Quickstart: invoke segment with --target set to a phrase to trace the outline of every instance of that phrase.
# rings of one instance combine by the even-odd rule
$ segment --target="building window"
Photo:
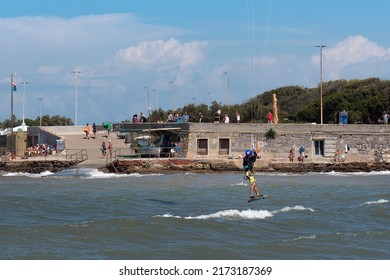
[[[208,139],[197,139],[197,154],[200,155],[208,155]]]
[[[230,139],[222,138],[220,139],[219,140],[219,155],[229,155],[230,145]]]
[[[314,140],[314,148],[315,156],[324,156],[325,152],[324,151],[324,140]]]

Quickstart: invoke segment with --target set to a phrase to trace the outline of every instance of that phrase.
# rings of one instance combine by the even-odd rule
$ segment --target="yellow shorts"
[[[256,181],[256,180],[254,176],[252,176],[254,175],[250,176],[249,181],[251,185],[257,182]]]

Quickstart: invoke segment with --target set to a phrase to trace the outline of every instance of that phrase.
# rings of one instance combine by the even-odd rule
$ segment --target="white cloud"
[[[0,37],[5,39],[0,41],[0,59],[4,69],[1,75],[0,91],[6,91],[9,87],[9,73],[17,71],[16,82],[26,79],[32,84],[27,89],[31,100],[35,100],[44,95],[48,104],[56,103],[56,108],[67,108],[69,112],[57,110],[56,112],[72,117],[74,113],[74,78],[70,71],[78,69],[83,72],[78,81],[80,102],[90,103],[87,99],[97,100],[97,96],[108,96],[117,104],[124,105],[125,109],[108,108],[104,104],[91,110],[80,110],[79,115],[81,121],[83,117],[90,117],[94,113],[96,118],[108,118],[100,115],[102,111],[109,116],[118,110],[128,113],[128,107],[137,99],[143,100],[143,97],[135,94],[145,85],[160,78],[161,73],[148,71],[147,75],[142,70],[134,74],[130,68],[123,68],[111,63],[119,49],[146,41],[148,42],[157,38],[169,38],[182,35],[185,30],[167,25],[154,25],[146,23],[133,14],[129,13],[119,14],[90,15],[71,18],[47,17],[30,17],[0,18]],[[182,44],[168,40],[165,44],[166,48],[184,52],[175,59],[165,55],[170,62],[163,63],[163,56],[159,65],[161,69],[170,67],[169,63],[175,60],[174,68],[164,83],[175,78],[179,70],[188,73],[185,68],[189,62],[188,68],[192,71],[199,58],[196,55],[204,55],[194,48],[193,52],[188,52],[192,43]],[[20,117],[19,108],[19,96],[15,96],[15,110],[17,117]],[[0,99],[0,104],[8,104],[8,96],[2,95]],[[4,109],[0,113],[0,120],[8,116],[8,112]],[[36,115],[37,106],[33,106],[29,112]],[[51,108],[47,107],[45,111],[51,114]],[[179,47],[169,46],[168,42]]]
[[[163,40],[143,41],[134,46],[121,50],[117,52],[116,59],[118,62],[137,67],[143,70],[150,70],[152,69],[158,72],[167,71],[174,69],[177,70],[175,75],[176,77],[175,83],[182,84],[188,81],[189,75],[191,73],[199,66],[206,56],[205,52],[208,46],[207,42],[204,41],[200,42],[195,41],[183,43],[176,39],[171,38],[165,41]]]
[[[207,46],[207,42],[198,42],[180,43],[177,39],[172,38],[166,41],[158,40],[142,42],[136,45],[123,50],[118,51],[117,56],[118,61],[122,61],[126,63],[135,64],[142,68],[150,68],[158,67],[158,69],[164,69],[178,66],[182,66],[184,67],[198,64],[204,57],[203,50]]]
[[[386,61],[390,59],[390,48],[387,49],[369,40],[363,36],[359,35],[355,36],[349,36],[343,41],[337,44],[333,47],[326,47],[323,51],[323,67],[326,72],[326,76],[328,80],[340,79],[341,78],[347,78],[342,76],[343,71],[348,68],[350,70],[353,66],[360,67],[357,65],[365,64],[369,61],[374,62]],[[371,67],[365,69],[367,77],[371,77],[372,70],[375,70],[375,63],[371,63]],[[315,56],[311,58],[313,63],[319,65],[319,56]],[[363,69],[356,69],[358,73]],[[353,75],[353,70],[348,72]],[[356,77],[347,77],[351,79]]]

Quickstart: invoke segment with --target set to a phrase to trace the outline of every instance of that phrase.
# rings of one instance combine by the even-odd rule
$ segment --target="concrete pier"
[[[78,150],[85,149],[88,155],[88,159],[76,164],[80,166],[98,168],[105,172],[116,172],[129,173],[134,172],[145,173],[158,171],[167,172],[189,170],[200,172],[204,171],[211,172],[241,172],[242,164],[241,157],[246,149],[254,148],[259,150],[260,159],[256,162],[255,167],[257,171],[285,171],[289,172],[322,171],[334,170],[349,171],[387,170],[390,163],[390,126],[382,125],[329,125],[307,124],[269,124],[243,123],[239,124],[205,123],[188,123],[184,124],[172,123],[154,124],[121,124],[116,126],[133,131],[175,131],[179,136],[180,158],[140,159],[132,159],[118,156],[116,151],[121,150],[130,152],[130,147],[123,139],[117,138],[116,131],[107,136],[107,131],[98,131],[96,138],[91,134],[89,139],[85,139],[83,126],[49,127],[35,127],[29,128],[28,137],[33,137],[41,143],[54,143],[59,140],[63,142],[66,150]],[[102,156],[100,149],[103,140],[108,144],[109,139],[113,144],[114,156],[108,160]],[[305,155],[304,162],[298,162],[299,151],[300,146],[305,146]],[[290,162],[288,155],[291,149],[295,154],[294,161]],[[60,159],[60,152],[56,157],[41,159],[45,160]],[[335,154],[338,149],[341,156],[335,162]],[[20,161],[39,160],[39,158],[29,159]],[[271,129],[274,137],[269,137]]]

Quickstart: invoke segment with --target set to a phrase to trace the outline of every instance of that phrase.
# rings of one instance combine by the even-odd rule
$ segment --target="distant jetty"
[[[142,174],[163,173],[161,174],[188,172],[199,173],[237,173],[242,172],[242,160],[235,159],[229,160],[224,160],[171,158],[165,159],[142,159],[118,160],[106,166],[98,167],[98,170],[105,173],[129,174],[136,173]],[[337,163],[314,163],[310,162],[306,163],[266,162],[257,161],[255,168],[255,172],[273,172],[296,173],[323,172],[360,172],[383,171],[390,171],[390,163],[355,162]],[[9,161],[0,163],[0,171],[7,172],[12,172],[33,173],[38,174],[47,171],[55,173],[70,167],[77,165],[77,162],[56,160],[33,160],[29,161]]]

